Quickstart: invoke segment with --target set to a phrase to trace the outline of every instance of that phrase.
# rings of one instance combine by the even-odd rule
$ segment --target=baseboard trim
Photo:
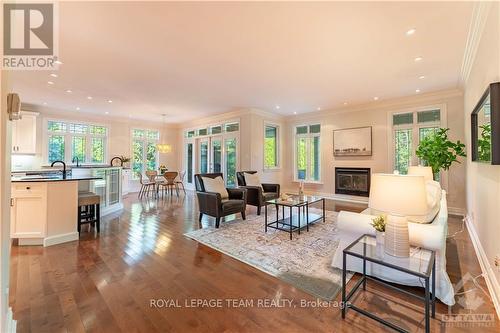
[[[10,306],[7,311],[6,319],[5,324],[6,332],[9,333],[15,333],[17,329],[17,321],[13,319],[13,314],[12,309]]]
[[[448,213],[452,215],[456,215],[458,216],[465,217],[465,209],[463,208],[452,207],[448,207]]]
[[[71,232],[73,233],[68,233],[55,236],[46,237],[43,241],[43,246],[45,247],[55,245],[72,241],[75,241],[79,239],[79,233],[77,232]]]
[[[481,244],[475,228],[474,224],[470,215],[466,215],[465,220],[466,225],[474,247],[480,266],[485,278],[487,286],[489,291],[495,308],[497,313],[497,317],[500,318],[500,285],[494,273],[493,268],[489,262],[485,252]]]

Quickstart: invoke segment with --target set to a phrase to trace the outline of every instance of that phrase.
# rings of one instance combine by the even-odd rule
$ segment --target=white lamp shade
[[[410,166],[408,169],[408,175],[424,176],[425,180],[426,181],[430,181],[434,180],[433,175],[432,168],[427,166]]]
[[[419,215],[425,215],[427,212],[427,200],[424,176],[382,174],[372,174],[369,201],[369,208],[384,212],[388,214],[400,216]]]

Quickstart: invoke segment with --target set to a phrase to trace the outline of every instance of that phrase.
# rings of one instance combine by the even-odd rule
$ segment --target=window
[[[270,125],[266,124],[264,127],[264,169],[270,169],[279,167],[279,127],[275,125]]]
[[[225,124],[225,132],[232,132],[239,131],[239,123],[237,122],[233,123],[229,123]]]
[[[132,166],[134,179],[137,179],[136,172],[144,173],[146,171],[153,171],[158,169],[158,156],[157,145],[159,141],[159,130],[132,129]]]
[[[402,174],[406,174],[410,165],[415,164],[423,164],[422,160],[418,162],[415,152],[420,141],[424,138],[435,133],[437,129],[441,126],[441,109],[430,109],[421,111],[392,114],[394,157],[393,165],[395,170]]]
[[[301,125],[295,127],[295,165],[294,180],[302,180],[308,182],[319,182],[321,179],[321,151],[320,140],[321,124],[313,124],[309,125]]]
[[[107,127],[103,126],[81,123],[73,123],[58,121],[47,121],[47,162],[51,163],[57,160],[70,161],[77,157],[80,163],[104,163],[106,159]]]

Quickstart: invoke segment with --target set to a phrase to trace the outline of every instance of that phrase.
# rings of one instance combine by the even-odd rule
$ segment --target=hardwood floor
[[[183,236],[185,232],[199,228],[196,198],[191,192],[186,197],[165,199],[157,201],[139,200],[133,193],[126,199],[124,212],[103,218],[99,237],[83,228],[80,241],[45,248],[12,246],[10,286],[10,301],[19,332],[276,332],[381,332],[391,330],[350,310],[345,320],[341,320],[341,312],[333,302],[327,307],[317,306],[302,307],[306,301],[315,302],[313,297],[271,276]],[[423,332],[423,308],[420,302],[368,283],[367,291],[357,294],[356,304],[399,324],[413,332]],[[472,301],[475,310],[466,310],[458,304],[450,309],[451,313],[490,314],[494,319],[487,327],[478,323],[456,323],[448,328],[442,320],[442,316],[448,314],[449,308],[440,302],[437,307],[437,316],[432,321],[432,332],[498,332],[500,325],[491,300],[480,289],[487,290],[484,279],[477,278],[477,287],[472,280],[465,284],[465,297]],[[465,276],[479,276],[480,270],[467,230],[463,230],[461,220],[450,216],[449,224],[450,234],[456,234],[447,244],[448,271],[453,284]],[[222,307],[186,307],[184,302],[196,299],[222,301]],[[258,306],[258,300],[277,301],[292,300],[295,306],[271,307]],[[328,209],[360,211],[364,206],[329,202]],[[253,300],[254,307],[229,307],[226,302],[231,299]],[[177,300],[182,307],[161,307],[162,301]],[[202,226],[213,224],[213,219],[204,218]],[[355,275],[350,286],[358,279]],[[253,206],[248,212],[255,213]]]

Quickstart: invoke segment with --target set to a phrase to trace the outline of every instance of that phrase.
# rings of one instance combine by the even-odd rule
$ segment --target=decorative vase
[[[376,231],[376,245],[379,246],[383,246],[384,244],[385,233],[380,231]]]
[[[389,215],[387,221],[385,229],[384,248],[386,253],[392,256],[399,257],[409,257],[410,250],[409,239],[408,223],[406,217],[400,217]]]
[[[305,182],[301,181],[299,183],[299,193],[298,193],[300,197],[303,197],[304,193],[304,183]]]

